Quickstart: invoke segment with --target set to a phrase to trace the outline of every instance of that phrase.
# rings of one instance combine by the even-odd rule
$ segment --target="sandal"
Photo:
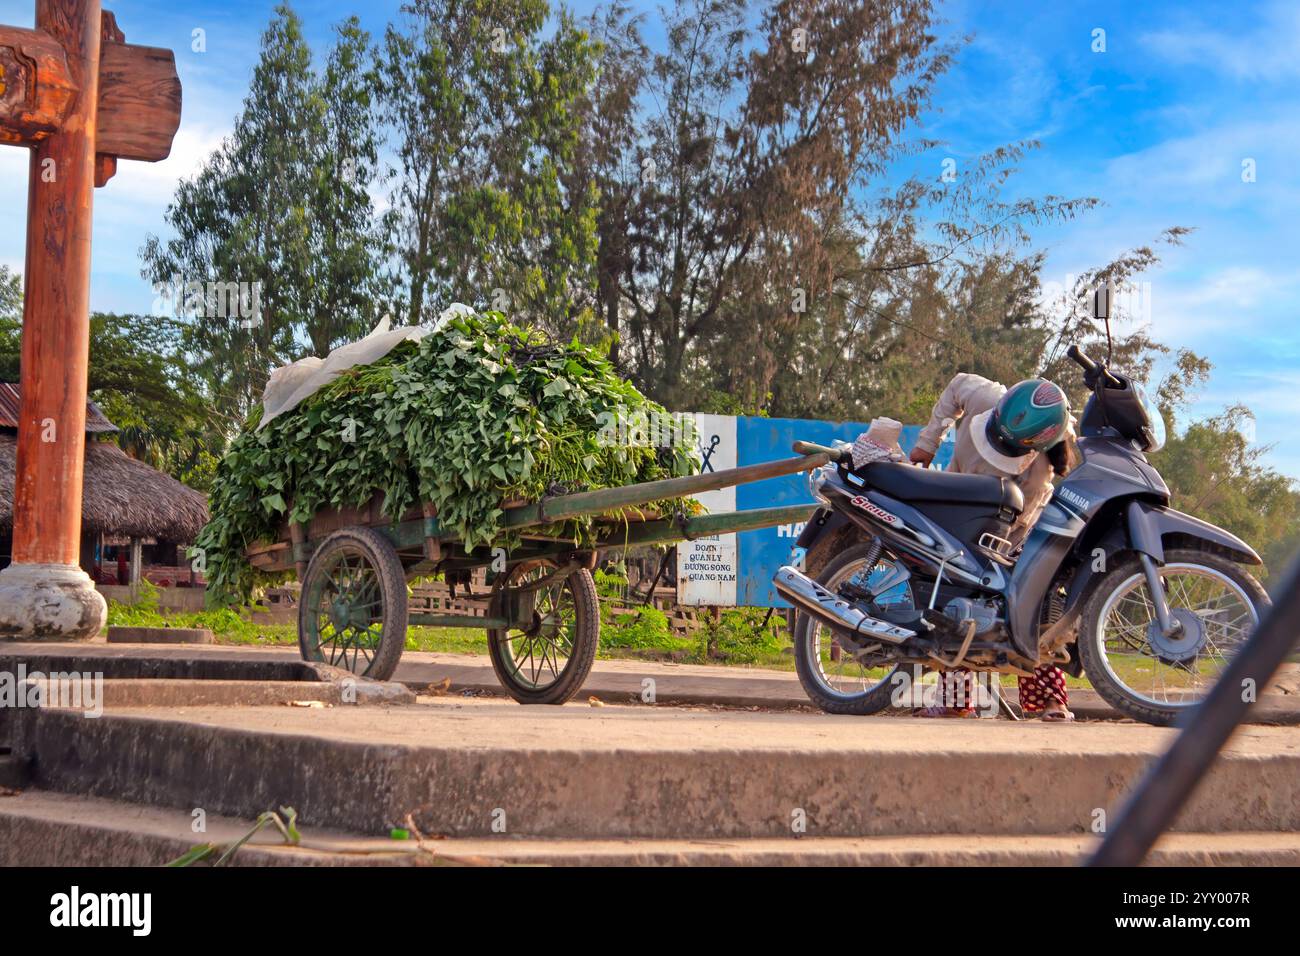
[[[933,705],[927,707],[914,709],[911,715],[915,717],[961,719],[977,717],[975,710],[970,708],[952,708]]]
[[[1071,722],[1075,720],[1075,715],[1067,709],[1060,709],[1062,710],[1044,711],[1041,716],[1040,721],[1053,723],[1062,722]]]

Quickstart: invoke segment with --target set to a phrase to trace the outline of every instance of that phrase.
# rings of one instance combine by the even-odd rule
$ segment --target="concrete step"
[[[94,641],[85,643],[0,643],[0,673],[24,662],[28,671],[69,669],[102,672],[106,678],[156,678],[254,680],[319,680],[302,664],[296,647],[237,645],[118,645]],[[793,672],[761,668],[662,663],[632,660],[598,660],[584,686],[581,699],[594,695],[609,703],[634,703],[644,700],[651,690],[657,703],[745,708],[815,710]],[[486,655],[406,651],[393,678],[420,693],[436,687],[448,687],[452,692],[504,696]],[[1278,693],[1265,693],[1248,716],[1252,723],[1300,726],[1300,665],[1291,663],[1274,684]],[[1123,717],[1091,690],[1077,689],[1070,691],[1071,707],[1081,720],[1119,720]],[[1006,687],[1008,698],[1016,701],[1015,687]]]
[[[214,815],[203,818],[204,831],[195,833],[193,813],[95,798],[29,790],[0,799],[0,866],[159,866],[175,860],[198,844],[213,843],[226,848],[249,832],[256,821]],[[326,831],[304,832],[301,846],[286,846],[276,830],[263,830],[238,850],[234,861],[239,865],[302,866],[341,865],[425,865],[448,861],[421,849],[416,843]]]
[[[15,752],[34,757],[33,787],[245,818],[278,806],[294,806],[305,824],[379,835],[412,820],[424,834],[460,838],[494,836],[595,839],[760,839],[901,836],[924,834],[1081,836],[1104,824],[1176,731],[1133,724],[1050,725],[993,721],[946,721],[618,706],[521,707],[513,703],[425,697],[417,704],[399,707],[189,707],[108,709],[98,720],[54,709],[16,711]],[[1300,740],[1287,728],[1251,727],[1241,730],[1191,800],[1176,828],[1187,832],[1300,831]]]
[[[11,755],[4,750],[0,750],[0,790],[10,790],[21,789],[27,786],[30,780],[30,768],[27,761]]]
[[[598,865],[663,865],[1040,866],[1074,865],[1084,861],[1097,845],[1097,837],[1078,835],[842,837],[727,840],[544,840],[507,837],[400,841],[301,827],[302,843],[287,847],[276,833],[264,830],[237,852],[230,863],[241,866]],[[158,866],[176,859],[200,842],[228,846],[252,829],[253,820],[208,815],[203,833],[194,833],[192,814],[95,798],[31,791],[0,800],[0,866]],[[1171,834],[1158,843],[1148,862],[1158,866],[1300,865],[1300,834],[1240,832],[1223,834]]]
[[[840,837],[722,840],[628,840],[452,839],[433,843],[441,852],[461,860],[483,860],[513,865],[596,866],[979,866],[1071,866],[1083,864],[1100,844],[1100,837],[1055,835],[992,836],[974,835],[911,835],[861,838]],[[1171,833],[1156,845],[1146,863],[1153,866],[1293,866],[1300,864],[1300,834],[1242,832],[1229,834]]]

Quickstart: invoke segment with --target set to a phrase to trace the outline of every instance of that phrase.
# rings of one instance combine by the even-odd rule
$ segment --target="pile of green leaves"
[[[555,345],[491,312],[475,316],[459,316],[417,343],[404,343],[379,362],[354,368],[259,432],[260,409],[255,409],[220,464],[210,500],[211,519],[196,543],[205,556],[210,589],[228,598],[245,597],[257,580],[243,553],[253,543],[278,539],[283,520],[306,521],[321,509],[362,505],[382,492],[384,514],[395,520],[422,501],[435,505],[441,527],[455,533],[466,548],[489,544],[511,547],[514,542],[499,532],[503,502],[692,474],[699,466],[693,447],[652,448],[608,440],[614,417],[665,412],[621,378],[600,351],[577,343]],[[558,531],[579,543],[590,530],[592,518],[574,519]],[[687,506],[679,501],[653,503],[661,513]]]

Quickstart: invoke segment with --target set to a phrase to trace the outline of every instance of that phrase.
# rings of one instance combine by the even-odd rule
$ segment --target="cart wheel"
[[[392,676],[403,650],[408,622],[408,602],[404,571],[393,545],[379,533],[365,526],[337,530],[327,536],[310,560],[302,587],[298,621],[299,646],[304,660],[321,661],[376,680],[386,680]]]
[[[492,616],[527,622],[525,627],[488,630],[489,649],[494,671],[508,694],[522,704],[564,704],[580,690],[592,667],[598,645],[600,624],[598,595],[590,572],[581,568],[536,590],[525,590],[520,587],[539,580],[555,570],[554,563],[538,561],[516,565],[497,585],[492,601]]]

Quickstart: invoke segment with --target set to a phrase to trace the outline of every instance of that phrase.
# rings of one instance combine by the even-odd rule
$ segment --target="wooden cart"
[[[558,496],[505,508],[501,529],[519,534],[522,543],[510,550],[489,546],[466,549],[454,534],[441,528],[433,508],[427,505],[394,522],[381,515],[378,497],[364,508],[322,510],[305,523],[286,523],[279,541],[250,548],[246,556],[255,567],[267,571],[296,570],[301,584],[298,612],[299,645],[304,659],[330,663],[374,679],[389,679],[398,665],[409,625],[486,628],[492,665],[505,690],[520,703],[564,703],[580,690],[593,664],[599,640],[600,614],[592,572],[601,550],[674,542],[806,520],[811,505],[784,506],[740,512],[667,519],[640,512],[638,505],[810,470],[827,462],[826,454],[816,454],[684,477]],[[472,570],[486,568],[489,591],[478,596],[488,601],[484,617],[459,613],[411,613],[408,606],[408,580],[437,573],[468,591]],[[571,543],[543,533],[548,526],[579,516],[596,516],[595,543],[578,551]]]

